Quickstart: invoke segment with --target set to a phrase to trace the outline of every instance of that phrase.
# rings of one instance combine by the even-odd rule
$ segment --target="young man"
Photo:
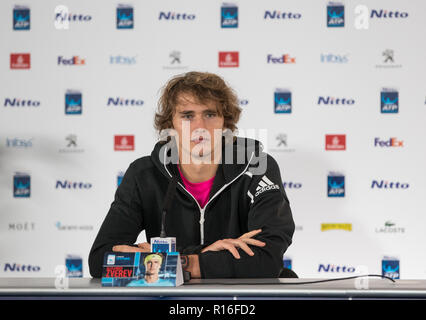
[[[175,284],[169,279],[160,279],[159,274],[163,261],[163,255],[156,253],[147,255],[144,259],[144,263],[145,271],[144,277],[140,279],[131,281],[127,286],[172,286]]]
[[[163,206],[169,184],[177,181],[174,197],[165,219],[165,230],[168,237],[176,237],[177,247],[183,258],[183,269],[191,273],[191,278],[229,278],[278,277],[283,265],[283,254],[291,243],[294,230],[294,223],[286,194],[284,190],[278,165],[273,158],[262,151],[261,144],[255,140],[233,136],[241,112],[236,95],[219,76],[210,73],[190,72],[171,79],[163,89],[155,119],[156,129],[165,136],[165,141],[160,141],[155,145],[151,155],[140,158],[131,164],[115,194],[115,198],[94,242],[89,257],[90,274],[94,277],[101,277],[104,252],[110,251],[131,252],[137,251],[150,252],[149,243],[134,244],[140,232],[145,229],[147,240],[160,236]]]

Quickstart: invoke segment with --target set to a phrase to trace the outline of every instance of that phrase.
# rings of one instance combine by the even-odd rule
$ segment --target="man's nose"
[[[197,115],[193,120],[191,124],[191,132],[192,132],[197,129],[206,129],[205,124],[205,120],[203,116]]]

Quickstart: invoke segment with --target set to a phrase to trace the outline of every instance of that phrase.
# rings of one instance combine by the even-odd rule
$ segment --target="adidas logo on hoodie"
[[[279,189],[279,186],[267,178],[265,174],[260,181],[256,189],[255,197],[264,192],[265,191],[276,189]]]

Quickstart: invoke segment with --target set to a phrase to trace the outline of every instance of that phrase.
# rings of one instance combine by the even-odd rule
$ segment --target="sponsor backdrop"
[[[57,265],[66,265],[69,277],[89,276],[87,261],[89,250],[112,201],[122,175],[132,161],[150,153],[157,139],[153,119],[161,87],[174,75],[193,70],[214,72],[222,76],[237,92],[243,112],[239,125],[240,135],[259,138],[280,166],[284,186],[290,199],[296,225],[293,244],[284,256],[284,264],[296,271],[300,277],[340,277],[366,271],[402,279],[426,278],[426,205],[423,200],[426,193],[425,104],[426,45],[424,39],[426,2],[422,1],[276,1],[239,1],[233,2],[184,0],[180,1],[7,1],[0,2],[0,218],[0,277],[54,276]],[[138,240],[145,241],[143,232]]]

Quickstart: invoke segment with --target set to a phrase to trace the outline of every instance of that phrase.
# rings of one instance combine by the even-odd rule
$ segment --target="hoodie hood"
[[[222,139],[222,152],[217,174],[223,174],[224,182],[229,183],[246,170],[252,170],[256,168],[260,165],[262,159],[266,159],[266,155],[263,151],[263,146],[261,142],[254,139],[234,136],[231,142],[226,142],[224,136]],[[156,167],[167,177],[171,179],[175,175],[180,182],[180,177],[177,165],[179,159],[177,146],[175,138],[173,136],[168,142],[164,141],[158,141],[155,145],[153,150],[151,153],[151,160]]]

